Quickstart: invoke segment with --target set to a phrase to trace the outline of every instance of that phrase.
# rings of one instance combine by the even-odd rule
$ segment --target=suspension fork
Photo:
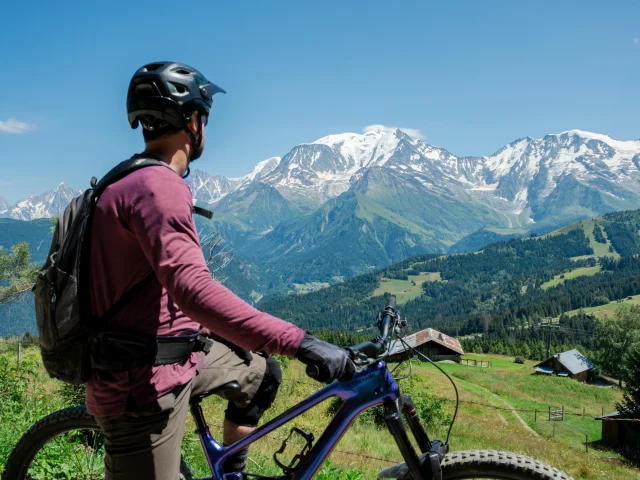
[[[413,447],[407,434],[401,414],[400,399],[384,402],[385,414],[385,422],[389,430],[397,444],[404,460],[411,473],[414,480],[430,480],[430,477],[426,477],[422,470],[421,463]]]
[[[420,449],[420,453],[426,453],[430,451],[432,444],[421,422],[411,397],[408,393],[401,396],[401,410],[406,419],[410,429]]]

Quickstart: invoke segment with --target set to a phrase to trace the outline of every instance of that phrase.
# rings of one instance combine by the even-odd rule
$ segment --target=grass
[[[316,291],[329,286],[330,284],[327,282],[309,282],[304,284],[294,283],[293,285],[296,293],[300,294],[304,294]]]
[[[606,233],[602,227],[600,226],[603,235],[607,241],[605,245],[596,241],[593,233],[596,222],[592,219],[584,220],[580,223],[583,225],[583,229],[586,235],[590,242],[590,245],[594,251],[593,256],[598,258],[600,257],[611,256],[615,258],[620,258],[620,255],[616,252],[610,252],[609,247],[611,244],[607,237]]]
[[[601,267],[598,265],[591,267],[582,267],[571,270],[560,275],[556,275],[553,279],[548,281],[541,285],[541,289],[545,290],[556,286],[564,283],[564,281],[576,278],[582,276],[593,276],[601,271]]]
[[[577,479],[638,479],[640,471],[628,466],[615,452],[591,448],[585,453],[584,438],[597,442],[600,437],[600,423],[588,417],[567,416],[565,422],[556,422],[555,435],[551,424],[540,414],[536,422],[533,413],[518,414],[535,433],[525,428],[514,412],[489,407],[547,410],[549,406],[558,407],[564,405],[567,411],[580,412],[595,416],[612,410],[622,394],[617,387],[603,388],[582,384],[567,378],[535,376],[531,374],[534,362],[528,361],[522,365],[513,363],[513,358],[494,355],[468,355],[464,357],[492,361],[493,368],[477,368],[454,364],[439,364],[456,381],[462,402],[450,440],[452,451],[483,448],[512,451],[543,460],[565,471]],[[343,437],[317,479],[332,478],[343,480],[354,478],[375,478],[379,470],[400,459],[400,455],[389,433],[371,422],[357,420]],[[48,378],[40,366],[32,394],[20,417],[11,418],[3,417],[0,423],[0,444],[10,448],[33,421],[60,407],[62,402],[56,395],[61,384]],[[249,464],[249,471],[265,475],[280,475],[271,458],[293,425],[314,433],[317,440],[331,418],[326,404],[321,404],[252,446]],[[284,380],[275,403],[267,412],[263,421],[268,421],[316,391],[321,385],[307,378],[300,363],[291,361],[284,370]],[[410,384],[415,397],[421,394],[440,397],[447,411],[453,413],[453,390],[448,381],[431,364],[413,364],[415,376],[399,383],[405,391]],[[189,417],[183,449],[183,453],[195,476],[207,476],[206,464],[197,439],[193,433],[194,425]],[[217,397],[208,397],[201,403],[214,438],[219,439],[226,403]],[[445,438],[447,429],[445,424],[428,430],[433,438]],[[35,347],[24,350],[24,359],[38,360],[39,354]],[[9,451],[0,447],[0,471]],[[15,362],[15,351],[4,354]],[[3,405],[0,415],[6,414],[7,406]]]
[[[598,258],[608,256],[616,258],[620,258],[620,255],[616,252],[610,252],[609,249],[611,243],[608,239],[606,233],[602,227],[600,227],[604,236],[607,241],[606,245],[596,241],[593,232],[596,221],[593,219],[587,219],[564,227],[549,233],[538,238],[544,239],[549,237],[568,233],[569,232],[581,228],[584,232],[585,236],[589,239],[590,245],[594,252],[592,255],[585,255],[571,258],[574,260],[579,260],[591,258]],[[601,225],[604,222],[600,222]]]
[[[636,305],[640,305],[640,295],[636,295],[620,301],[616,300],[609,303],[608,304],[565,312],[566,315],[577,315],[581,310],[588,314],[593,314],[597,317],[602,318],[608,318],[613,317],[618,309],[629,306]]]
[[[522,369],[523,364],[518,364],[514,362],[514,358],[499,355],[481,354],[466,354],[462,357],[463,359],[476,360],[491,361],[492,368],[505,369]],[[527,361],[526,365],[532,365],[537,362]]]
[[[379,286],[374,292],[372,296],[377,296],[382,295],[386,292],[396,295],[397,303],[401,305],[422,295],[422,283],[426,282],[441,281],[441,277],[439,272],[422,272],[418,275],[409,275],[407,280],[402,280],[381,278]]]

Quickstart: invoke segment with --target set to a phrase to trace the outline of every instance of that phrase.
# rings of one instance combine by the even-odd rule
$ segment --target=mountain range
[[[209,206],[215,211],[214,226],[233,249],[244,270],[260,283],[260,292],[312,281],[332,282],[422,253],[473,250],[501,237],[543,233],[571,222],[609,212],[640,207],[640,141],[619,141],[605,135],[573,130],[536,139],[527,137],[516,140],[489,156],[461,157],[408,135],[402,129],[370,128],[364,134],[350,133],[326,136],[311,143],[297,145],[282,157],[273,157],[258,163],[251,173],[241,178],[226,178],[195,170],[188,179],[196,204]],[[57,214],[76,192],[63,183],[54,190],[0,209],[0,217],[28,220]]]

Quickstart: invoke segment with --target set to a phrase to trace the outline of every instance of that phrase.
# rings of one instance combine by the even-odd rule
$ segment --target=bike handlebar
[[[346,348],[352,360],[356,360],[359,353],[369,358],[376,358],[386,351],[388,347],[392,321],[396,316],[396,296],[390,296],[382,313],[379,325],[380,333],[379,337],[371,341],[362,342],[354,346]],[[315,365],[308,365],[306,368],[306,374],[311,378],[318,378],[320,375],[319,367]]]
[[[390,307],[391,308],[394,310],[396,310],[396,297],[394,296],[389,296],[389,297],[386,304],[385,309]]]
[[[315,379],[319,377],[320,373],[319,367],[316,365],[307,365],[306,370],[306,374],[311,378]]]

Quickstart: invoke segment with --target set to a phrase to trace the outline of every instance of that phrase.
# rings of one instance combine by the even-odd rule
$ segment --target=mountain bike
[[[401,334],[407,327],[406,319],[401,319],[396,307],[395,297],[389,297],[387,304],[377,318],[380,334],[371,340],[346,348],[359,371],[348,382],[333,382],[232,445],[224,447],[213,439],[200,406],[202,399],[216,391],[191,399],[190,408],[201,444],[212,475],[209,479],[238,480],[305,480],[313,478],[355,418],[366,409],[380,405],[384,407],[384,421],[405,461],[381,471],[378,478],[424,480],[481,479],[527,480],[570,480],[569,476],[546,464],[523,455],[490,450],[449,451],[449,436],[457,415],[458,401],[445,441],[431,440],[420,420],[410,395],[402,394],[398,384],[384,361],[394,342],[400,342],[407,348],[439,368],[436,364],[406,343]],[[47,416],[32,426],[21,439],[8,458],[2,480],[24,480],[38,478],[52,478],[56,466],[51,464],[52,458],[75,465],[65,478],[90,479],[104,478],[103,443],[100,430],[93,417],[87,414],[84,407],[70,407]],[[274,460],[284,473],[279,476],[264,476],[233,472],[222,473],[222,464],[229,456],[249,446],[318,404],[333,397],[339,397],[344,402],[316,442],[313,435],[294,427],[280,449],[274,455]],[[287,462],[280,456],[293,434],[304,439],[304,446]],[[192,480],[193,476],[183,460],[180,468],[182,480]],[[232,382],[220,388],[232,396],[239,384]],[[317,367],[307,366],[307,374],[312,378],[318,375]],[[412,434],[421,453],[416,452],[407,432]],[[49,449],[53,451],[44,457],[50,463],[43,465],[40,456]],[[450,377],[440,369],[455,386]]]

